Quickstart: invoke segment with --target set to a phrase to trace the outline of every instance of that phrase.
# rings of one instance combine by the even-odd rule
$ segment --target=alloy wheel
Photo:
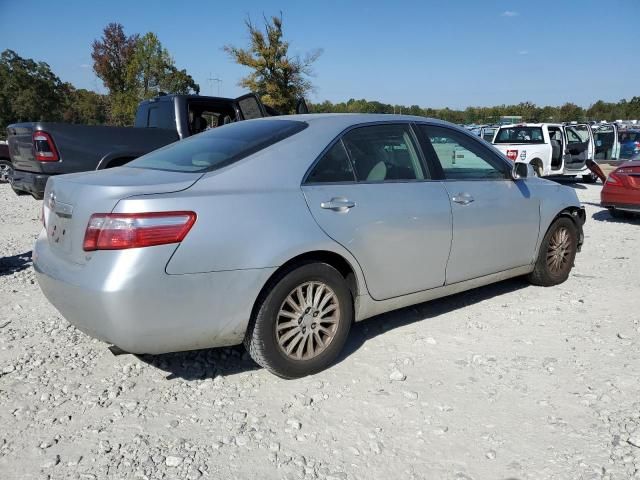
[[[280,307],[275,324],[277,342],[280,349],[287,357],[296,360],[308,360],[318,356],[328,347],[337,332],[341,317],[340,307],[337,295],[325,282],[311,281],[299,285],[290,292]]]
[[[550,272],[556,274],[562,271],[569,261],[571,253],[571,236],[567,228],[561,227],[554,232],[549,242],[547,253],[546,262]]]

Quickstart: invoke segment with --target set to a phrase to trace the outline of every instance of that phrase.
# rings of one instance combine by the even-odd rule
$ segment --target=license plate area
[[[56,213],[52,212],[49,216],[49,225],[47,225],[47,235],[50,243],[53,248],[63,251],[67,253],[71,251],[70,226],[70,219],[60,216]]]

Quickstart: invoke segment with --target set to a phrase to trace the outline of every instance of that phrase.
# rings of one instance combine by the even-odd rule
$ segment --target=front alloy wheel
[[[533,271],[529,274],[528,278],[531,283],[542,286],[552,286],[563,282],[567,279],[572,268],[577,251],[578,239],[578,229],[570,218],[566,217],[560,217],[553,222],[542,241]]]

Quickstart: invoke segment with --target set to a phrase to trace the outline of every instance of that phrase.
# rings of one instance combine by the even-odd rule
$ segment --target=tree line
[[[496,123],[504,116],[522,116],[524,122],[556,122],[597,120],[640,119],[640,96],[635,96],[628,101],[624,99],[614,103],[599,100],[586,109],[572,103],[566,103],[561,106],[537,106],[530,102],[522,102],[516,105],[502,105],[490,107],[468,107],[464,110],[426,108],[415,105],[408,106],[388,104],[375,101],[350,99],[346,102],[334,103],[327,101],[309,105],[310,111],[316,113],[398,113],[436,118],[459,124],[485,124]]]
[[[20,57],[14,50],[4,50],[0,55],[0,137],[4,136],[7,124],[23,121],[60,121],[93,125],[132,125],[138,102],[156,96],[161,92],[180,94],[199,94],[200,87],[185,69],[178,69],[173,58],[154,32],[127,35],[120,23],[109,23],[91,46],[92,68],[107,90],[106,94],[76,88],[58,77],[45,62]],[[249,34],[249,44],[245,47],[226,45],[224,49],[233,61],[248,68],[250,73],[239,81],[239,85],[257,94],[265,104],[284,113],[292,113],[299,98],[309,94],[314,89],[310,79],[313,64],[323,52],[318,49],[303,56],[289,55],[289,42],[284,39],[281,14],[270,18],[263,17],[264,23],[260,27],[247,18],[245,25]],[[384,113],[397,113],[433,117],[461,124],[498,122],[504,115],[519,115],[526,121],[551,122],[595,120],[640,119],[640,96],[613,103],[599,100],[586,109],[572,103],[556,106],[538,106],[530,102],[489,107],[469,107],[463,110],[396,105],[362,99],[336,103],[326,101],[309,105],[311,112]]]

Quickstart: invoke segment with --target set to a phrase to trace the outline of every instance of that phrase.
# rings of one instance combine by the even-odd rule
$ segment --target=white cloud
[[[518,52],[518,55],[528,55],[529,52],[526,50],[522,50]]]
[[[506,17],[515,17],[519,15],[519,13],[514,11],[511,11],[507,10],[502,13],[501,16]]]

